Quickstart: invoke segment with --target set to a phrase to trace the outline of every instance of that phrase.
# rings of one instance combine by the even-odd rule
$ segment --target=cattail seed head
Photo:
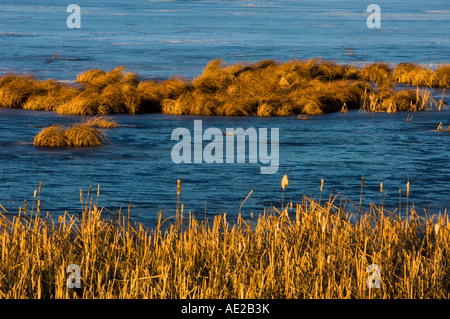
[[[325,180],[321,179],[321,184],[320,191],[322,192],[323,191],[324,181]]]
[[[380,191],[382,194],[383,190],[383,183],[380,183]]]
[[[438,223],[436,223],[434,227],[435,233],[437,237],[439,232],[440,226],[440,224]]]
[[[287,187],[285,186],[288,186],[289,182],[287,175],[288,174],[285,174],[282,179],[281,185],[283,190]]]
[[[177,195],[179,195],[181,191],[181,182],[179,178],[177,181]]]
[[[409,197],[410,183],[408,180],[407,185],[407,189],[406,193],[407,197]]]

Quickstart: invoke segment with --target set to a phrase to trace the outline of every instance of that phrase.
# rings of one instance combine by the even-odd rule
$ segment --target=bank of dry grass
[[[160,213],[157,228],[148,230],[121,212],[111,214],[96,206],[100,189],[94,195],[90,187],[87,196],[80,191],[82,211],[79,215],[64,214],[55,219],[41,211],[38,198],[37,210],[25,205],[13,217],[0,205],[0,298],[278,298],[450,298],[450,257],[449,253],[450,225],[447,213],[436,217],[419,217],[414,209],[409,209],[407,219],[373,204],[368,211],[355,215],[336,204],[332,199],[321,203],[306,197],[299,203],[293,203],[293,209],[278,210],[266,210],[253,220],[240,216],[234,221],[230,221],[228,215],[222,214],[207,222],[196,219],[194,215],[177,208],[177,214],[171,219],[163,219]],[[81,288],[69,289],[67,267],[72,264],[80,266]],[[379,265],[381,289],[369,288],[367,267],[372,264]]]
[[[154,113],[204,115],[245,116],[251,115],[266,116],[283,116],[297,114],[321,114],[340,111],[345,103],[346,109],[356,109],[360,108],[377,111],[414,111],[431,108],[434,104],[428,99],[424,99],[431,102],[423,107],[416,105],[425,91],[422,87],[450,87],[450,65],[440,65],[434,70],[410,63],[400,63],[393,69],[386,63],[374,63],[361,68],[318,59],[309,60],[293,60],[283,63],[271,60],[227,65],[221,60],[212,60],[199,76],[191,80],[175,77],[163,81],[141,80],[136,74],[119,67],[107,72],[97,69],[88,70],[78,75],[75,85],[70,86],[53,80],[41,81],[28,76],[9,74],[0,77],[0,106],[6,107],[53,111],[64,114],[83,115],[92,115]],[[396,83],[406,83],[416,86],[420,96],[408,99],[409,93],[395,90],[392,85]],[[379,105],[366,108],[376,100]]]

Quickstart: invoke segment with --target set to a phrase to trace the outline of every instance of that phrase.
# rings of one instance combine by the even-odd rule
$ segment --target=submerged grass
[[[416,106],[423,93],[415,99],[409,98],[410,93],[393,89],[393,83],[405,83],[420,87],[450,87],[450,65],[440,65],[434,70],[410,63],[400,63],[393,69],[386,63],[375,63],[361,68],[318,59],[304,60],[293,60],[283,63],[271,60],[264,60],[253,63],[239,63],[227,66],[222,60],[217,59],[210,62],[199,76],[191,80],[175,77],[163,81],[141,80],[136,74],[119,67],[107,72],[99,69],[88,70],[78,75],[75,84],[71,86],[52,80],[40,81],[28,76],[9,74],[0,77],[0,106],[5,107],[53,111],[58,113],[89,116],[115,114],[158,113],[185,115],[260,116],[283,116],[297,114],[321,114],[341,111],[344,106],[348,109],[363,109],[371,111],[416,111],[430,108],[432,104]]]
[[[148,230],[120,212],[112,215],[94,205],[90,187],[86,198],[80,190],[81,215],[63,214],[55,220],[48,214],[44,216],[40,211],[31,211],[24,206],[12,217],[1,205],[0,224],[0,298],[281,298],[450,298],[450,225],[447,213],[436,217],[421,217],[411,208],[406,219],[372,204],[369,210],[356,216],[335,204],[332,198],[323,203],[304,197],[302,201],[280,212],[275,209],[266,210],[255,219],[244,219],[240,214],[234,222],[229,221],[226,214],[217,215],[213,221],[200,221],[190,212],[186,215],[182,205],[170,223],[160,213],[156,229]],[[375,263],[380,269],[381,289],[368,287],[368,267]],[[69,289],[68,284],[68,266],[74,264],[80,267],[80,288]]]

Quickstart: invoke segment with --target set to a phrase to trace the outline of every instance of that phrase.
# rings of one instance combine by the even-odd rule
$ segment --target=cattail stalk
[[[319,204],[320,206],[322,194],[323,191],[324,181],[322,177],[321,182],[320,191]]]
[[[406,218],[408,218],[409,202],[409,195],[410,187],[410,183],[408,180],[407,184],[407,188],[406,193],[407,199],[406,214]]]
[[[181,191],[181,183],[180,179],[177,179],[177,200],[176,215],[178,218],[179,210],[180,195]]]
[[[284,192],[286,187],[288,186],[289,182],[287,175],[288,174],[285,174],[282,179],[281,185],[283,190],[282,201],[282,212],[284,209]]]
[[[383,184],[381,181],[380,186],[381,202],[381,203],[382,213],[384,209],[383,200]]]
[[[364,182],[364,177],[362,177],[361,182],[361,186],[360,199],[358,211],[359,215],[359,221],[361,221],[361,213],[362,201],[362,197]]]

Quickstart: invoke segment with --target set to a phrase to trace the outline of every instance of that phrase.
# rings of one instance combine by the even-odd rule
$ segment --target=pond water
[[[259,213],[266,207],[280,207],[282,198],[281,179],[286,172],[290,182],[285,192],[285,201],[300,201],[303,194],[320,198],[320,180],[324,179],[323,198],[340,193],[344,201],[359,203],[361,180],[364,176],[363,203],[381,203],[380,182],[384,185],[383,204],[393,210],[399,207],[399,189],[402,189],[402,208],[406,205],[405,190],[408,179],[411,186],[409,203],[414,203],[419,213],[439,213],[450,206],[450,143],[450,133],[433,131],[441,121],[445,127],[450,124],[450,111],[414,113],[412,121],[406,122],[407,114],[368,114],[355,111],[315,117],[306,121],[291,117],[256,118],[172,116],[156,114],[114,116],[121,128],[106,131],[111,143],[99,147],[84,149],[43,149],[32,146],[33,137],[45,126],[78,122],[78,117],[31,111],[0,109],[0,203],[12,213],[26,200],[33,206],[33,192],[42,181],[41,209],[55,214],[80,211],[79,190],[101,185],[99,204],[112,211],[132,204],[131,215],[148,226],[154,225],[157,214],[162,209],[168,216],[176,211],[177,179],[182,181],[181,201],[185,208],[201,216],[225,212],[235,217],[242,202],[253,189],[252,194],[242,206],[242,214]],[[0,73],[15,72],[32,74],[43,79],[73,80],[79,72],[92,68],[111,69],[121,65],[145,78],[167,78],[175,74],[191,78],[199,74],[210,60],[221,57],[228,63],[266,59],[283,61],[316,57],[360,65],[381,61],[394,64],[406,61],[432,66],[449,62],[450,42],[450,5],[448,1],[378,1],[381,11],[381,29],[369,29],[366,24],[368,4],[355,1],[89,1],[81,2],[81,29],[69,29],[66,25],[68,2],[3,0],[0,5]],[[171,131],[180,126],[192,131],[195,119],[202,119],[203,128],[279,128],[279,171],[272,175],[260,174],[261,163],[227,164],[174,164],[170,153],[176,141],[171,140]],[[439,99],[441,90],[434,93]]]
[[[439,122],[450,123],[450,112],[416,112],[410,122],[405,121],[407,114],[363,113],[356,111],[314,117],[310,120],[300,120],[295,117],[216,117],[174,116],[155,114],[114,116],[120,128],[104,130],[111,142],[99,147],[79,149],[59,149],[35,148],[32,143],[34,137],[43,127],[56,123],[68,125],[80,120],[78,117],[35,111],[0,109],[0,158],[1,168],[0,203],[12,213],[26,198],[30,208],[33,202],[33,192],[42,181],[41,210],[58,214],[66,210],[72,213],[80,212],[79,190],[83,189],[84,197],[91,184],[95,195],[98,183],[101,188],[99,204],[114,212],[122,206],[126,212],[130,203],[132,215],[147,225],[153,225],[160,209],[170,216],[176,211],[177,179],[181,180],[181,200],[186,212],[190,210],[201,217],[225,212],[230,216],[236,216],[243,200],[253,190],[241,209],[243,215],[258,214],[266,207],[274,206],[280,209],[282,198],[281,179],[287,172],[289,184],[285,191],[285,201],[300,202],[303,194],[319,199],[321,179],[325,180],[322,199],[339,194],[344,201],[351,201],[358,205],[361,191],[361,178],[364,177],[363,204],[366,208],[370,201],[381,205],[380,183],[383,183],[383,202],[386,208],[393,210],[399,208],[399,189],[402,188],[402,208],[406,207],[406,182],[410,181],[410,206],[413,202],[419,214],[424,214],[423,208],[433,214],[450,207],[450,168],[448,164],[450,153],[450,132],[434,132]],[[271,128],[279,128],[279,168],[276,174],[261,174],[261,167],[269,166],[260,162],[232,163],[173,163],[171,153],[178,140],[171,140],[172,131],[179,127],[194,132],[194,120],[202,120],[203,132],[212,126],[225,132],[227,128],[268,128],[269,134]],[[204,147],[210,142],[203,141]]]

